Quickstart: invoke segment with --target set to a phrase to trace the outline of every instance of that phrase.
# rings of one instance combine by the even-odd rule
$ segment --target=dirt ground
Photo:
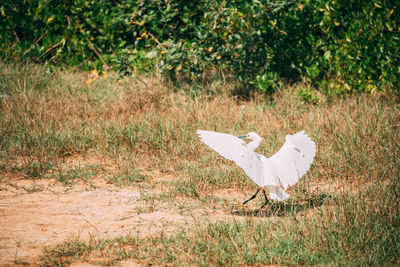
[[[162,203],[147,201],[140,188],[134,188],[130,187],[120,188],[100,180],[96,183],[96,187],[79,184],[69,187],[55,184],[48,180],[41,180],[33,181],[29,179],[19,178],[2,187],[0,193],[0,219],[1,223],[0,240],[0,266],[9,266],[18,263],[34,264],[38,259],[43,248],[55,245],[71,238],[79,237],[83,239],[96,238],[110,238],[127,234],[138,234],[142,237],[163,232],[168,233],[174,232],[179,228],[186,227],[196,222],[234,219],[243,220],[244,216],[235,216],[225,210],[220,210],[210,207],[201,207],[196,201],[189,198],[176,199],[176,201]],[[238,194],[233,194],[228,189],[217,193],[222,197],[236,198]],[[39,186],[42,191],[32,192],[20,188],[34,188]],[[146,195],[156,194],[158,189],[154,186],[153,191],[147,190]]]
[[[84,240],[116,237],[131,234],[143,237],[154,235],[174,233],[181,229],[189,228],[193,225],[221,221],[266,220],[263,216],[255,217],[252,212],[256,209],[261,202],[254,202],[246,208],[235,205],[240,203],[252,194],[248,192],[239,192],[233,189],[224,189],[216,190],[211,197],[215,199],[208,204],[194,198],[186,197],[162,198],[158,197],[170,189],[172,181],[178,178],[170,174],[164,174],[152,171],[145,173],[150,179],[141,185],[118,187],[107,180],[103,172],[92,178],[90,182],[78,180],[74,185],[65,186],[53,179],[30,179],[23,177],[14,177],[11,173],[0,185],[0,266],[33,265],[38,262],[43,249],[77,237]],[[84,160],[77,158],[66,163],[70,166],[95,162],[101,164],[104,171],[115,172],[117,167],[113,162],[94,160]],[[134,261],[121,262],[122,267],[135,265]],[[317,186],[313,191],[319,192],[331,190],[321,188]],[[280,219],[272,217],[268,220]],[[81,263],[76,266],[86,266]],[[232,212],[232,207],[237,210]]]

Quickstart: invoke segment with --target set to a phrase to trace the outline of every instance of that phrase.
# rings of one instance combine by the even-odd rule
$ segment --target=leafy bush
[[[179,72],[186,71],[187,61],[193,62],[193,58],[199,58],[210,67],[215,67],[236,75],[247,84],[252,84],[264,91],[273,91],[279,88],[279,78],[295,81],[303,77],[326,94],[343,95],[352,91],[375,92],[385,85],[394,88],[399,93],[400,82],[399,75],[400,57],[398,50],[400,43],[400,18],[393,15],[400,11],[399,5],[389,1],[370,1],[366,3],[362,1],[321,1],[281,1],[277,2],[263,1],[238,1],[222,2],[220,8],[205,12],[202,33],[197,35],[195,39],[188,40],[180,47],[186,47],[186,53],[196,54],[196,57],[164,57],[167,65],[177,66],[174,70]]]
[[[367,1],[355,0],[278,1],[262,0],[177,1],[165,0],[138,1],[72,0],[62,2],[51,0],[22,0],[18,1],[6,0],[0,3],[0,53],[1,57],[28,58],[40,62],[51,62],[58,65],[77,66],[85,69],[111,67],[123,74],[130,74],[138,70],[147,71],[156,65],[163,74],[175,81],[194,79],[204,81],[215,76],[235,75],[247,87],[254,87],[270,92],[280,88],[280,80],[296,81],[304,78],[325,94],[342,95],[355,91],[374,92],[384,87],[394,88],[400,96],[400,55],[399,51],[400,43],[400,6],[396,1],[380,0]]]

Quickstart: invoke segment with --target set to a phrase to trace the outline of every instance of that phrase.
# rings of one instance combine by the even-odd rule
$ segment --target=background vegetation
[[[400,6],[397,1],[381,0],[366,1],[356,0],[279,1],[259,0],[211,1],[207,0],[185,1],[158,0],[140,1],[71,0],[62,2],[50,0],[5,0],[0,3],[0,53],[1,57],[28,58],[34,61],[98,70],[112,68],[124,75],[134,74],[138,71],[147,71],[155,67],[173,81],[197,80],[204,83],[211,79],[231,77],[241,81],[238,85],[243,89],[257,88],[270,92],[282,88],[281,80],[292,81],[305,80],[326,94],[342,95],[356,91],[373,92],[393,88],[399,95],[400,81]],[[312,100],[311,92],[303,91],[304,98]]]

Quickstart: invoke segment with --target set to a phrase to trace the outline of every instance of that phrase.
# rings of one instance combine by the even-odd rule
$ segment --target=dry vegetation
[[[64,72],[46,73],[42,67],[30,65],[1,65],[0,93],[12,96],[0,99],[0,204],[5,220],[17,209],[23,214],[22,200],[9,201],[19,197],[32,202],[32,208],[50,200],[56,210],[59,200],[74,193],[64,205],[86,205],[77,193],[106,192],[134,193],[127,202],[132,208],[126,211],[131,218],[134,229],[119,229],[114,236],[105,234],[105,230],[97,236],[83,236],[73,230],[56,242],[44,242],[41,255],[23,255],[24,245],[15,245],[21,256],[5,245],[7,235],[17,235],[11,223],[0,235],[0,258],[10,259],[9,253],[16,255],[10,263],[36,263],[47,266],[64,265],[80,261],[105,265],[121,264],[128,259],[140,264],[206,265],[277,264],[383,265],[400,264],[400,187],[399,183],[400,149],[400,106],[398,100],[388,95],[356,95],[348,98],[322,101],[319,105],[304,103],[296,94],[304,85],[289,87],[270,98],[257,94],[249,101],[232,96],[233,84],[215,82],[205,87],[185,86],[179,89],[164,86],[157,77],[143,77],[141,81],[128,79],[120,81],[114,74],[92,80],[87,73]],[[248,209],[235,206],[252,193],[255,187],[239,169],[202,145],[195,134],[196,129],[215,130],[235,134],[256,131],[265,138],[259,151],[267,156],[275,153],[283,143],[286,134],[304,129],[317,143],[317,155],[310,171],[290,192],[292,196],[286,203],[274,203],[257,217],[252,216],[253,203]],[[151,229],[135,225],[135,219],[144,214],[157,214],[163,212],[168,223]],[[101,198],[88,198],[92,206],[85,211],[102,210]],[[98,229],[111,228],[111,219],[99,223]],[[69,216],[63,216],[64,223],[73,228],[74,222]],[[26,218],[27,229],[36,222]]]

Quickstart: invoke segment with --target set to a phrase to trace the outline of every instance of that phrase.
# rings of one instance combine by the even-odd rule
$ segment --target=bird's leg
[[[256,197],[260,190],[259,188],[254,195],[250,198],[247,200],[243,202],[243,206],[245,204]]]
[[[259,210],[260,210],[266,206],[269,202],[269,201],[266,194],[265,190],[263,190],[263,193],[265,198],[265,202],[261,207]]]
[[[264,196],[265,198],[265,202],[258,210],[254,212],[254,215],[257,215],[260,210],[266,206],[269,202],[269,201],[266,194],[265,190],[263,189]]]

